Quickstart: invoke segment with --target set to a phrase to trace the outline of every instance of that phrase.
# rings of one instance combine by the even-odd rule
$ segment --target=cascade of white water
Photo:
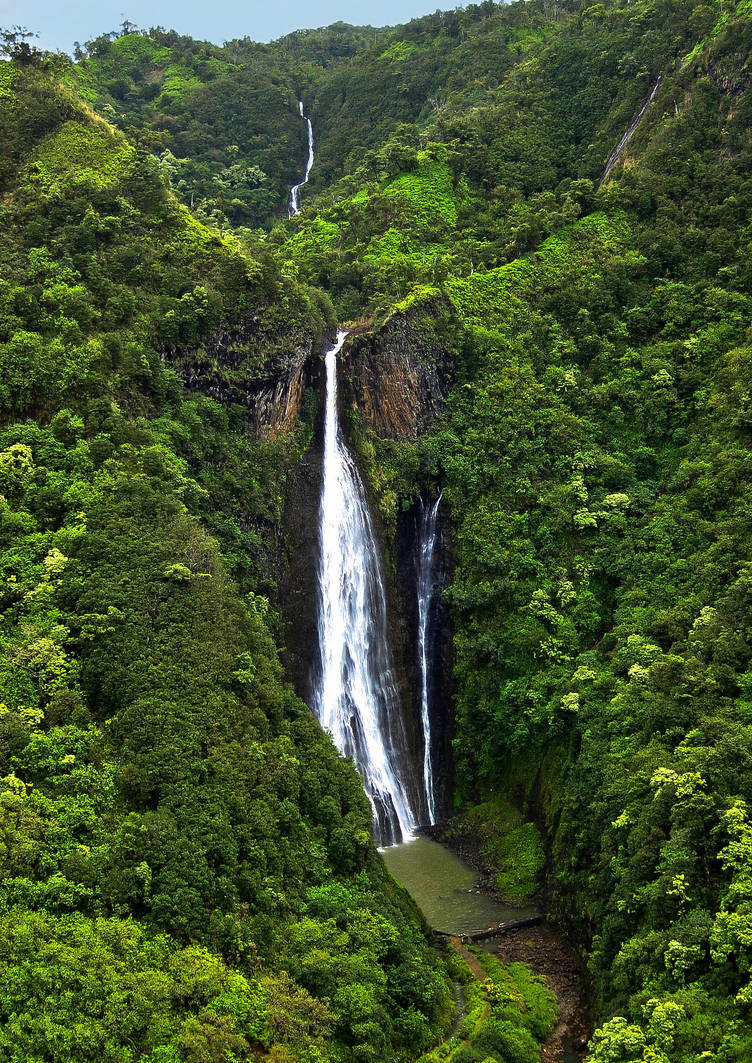
[[[312,125],[310,118],[305,115],[303,101],[299,100],[299,106],[300,116],[305,120],[307,128],[308,153],[304,177],[301,182],[291,187],[288,209],[288,218],[300,213],[300,189],[308,182],[310,173],[314,160],[314,143]]]
[[[418,613],[418,659],[421,687],[421,718],[424,744],[423,759],[423,782],[428,820],[431,825],[436,824],[435,789],[431,745],[430,689],[428,638],[431,606],[436,587],[434,575],[434,560],[437,532],[437,517],[442,497],[440,493],[434,502],[427,504],[420,498],[421,509],[418,529],[417,572],[416,582]]]
[[[361,479],[339,427],[337,400],[337,356],[348,333],[339,331],[336,344],[326,353],[326,397],[322,491],[320,514],[320,598],[319,619],[320,673],[315,708],[322,725],[330,732],[339,751],[352,758],[362,776],[374,813],[378,841],[385,845],[410,839],[417,825],[401,766],[406,744],[401,722],[399,698],[389,647],[386,600],[379,556]]]

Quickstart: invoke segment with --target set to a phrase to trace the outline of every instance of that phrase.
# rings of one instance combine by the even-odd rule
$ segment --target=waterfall
[[[342,753],[352,758],[362,777],[375,816],[377,841],[386,845],[410,839],[417,825],[402,764],[407,745],[403,729],[399,696],[388,641],[387,609],[381,566],[363,485],[339,426],[337,398],[337,356],[348,333],[339,331],[335,345],[326,353],[326,396],[322,491],[320,511],[319,629],[320,671],[314,706],[319,719]]]
[[[624,149],[642,120],[648,108],[655,98],[661,83],[662,78],[659,76],[653,88],[637,114],[631,122],[610,155],[598,183],[598,188],[602,185],[621,156]]]
[[[310,118],[304,114],[304,105],[302,100],[299,101],[299,113],[306,123],[307,129],[308,153],[304,177],[301,182],[292,186],[290,196],[288,207],[288,219],[300,213],[300,189],[308,182],[310,173],[314,160],[314,145],[312,125]]]
[[[431,607],[436,587],[434,567],[437,527],[437,517],[442,497],[440,493],[434,502],[427,504],[420,498],[420,514],[417,531],[416,580],[418,615],[418,661],[420,673],[420,697],[423,738],[423,782],[428,820],[431,825],[436,824],[435,791],[431,744],[430,685],[430,666],[428,640]]]

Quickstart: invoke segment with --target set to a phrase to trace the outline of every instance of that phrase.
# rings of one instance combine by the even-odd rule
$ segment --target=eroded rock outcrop
[[[446,333],[447,307],[437,295],[433,300],[393,314],[378,330],[354,336],[349,345],[347,375],[353,402],[362,415],[366,426],[382,437],[396,439],[412,439],[420,435],[441,412],[451,383],[452,367],[449,338]]]
[[[194,348],[169,347],[165,352],[165,359],[173,365],[186,389],[208,395],[224,405],[239,404],[247,409],[250,423],[262,438],[275,438],[279,435],[293,430],[298,417],[305,388],[310,382],[312,354],[320,346],[320,338],[310,332],[290,333],[281,336],[271,332],[260,314],[255,314],[235,326],[218,328]]]

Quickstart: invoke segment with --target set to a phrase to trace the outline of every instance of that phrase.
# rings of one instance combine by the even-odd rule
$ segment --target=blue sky
[[[93,0],[0,0],[0,26],[23,25],[39,33],[38,45],[45,48],[71,51],[75,40],[82,42],[114,29],[127,17],[143,29],[157,24],[199,38],[221,43],[225,40],[246,35],[257,41],[268,41],[296,29],[322,26],[341,20],[356,24],[386,25],[400,23],[442,7],[454,7],[457,0],[444,4],[431,0],[305,0],[247,0],[246,4],[227,0]]]

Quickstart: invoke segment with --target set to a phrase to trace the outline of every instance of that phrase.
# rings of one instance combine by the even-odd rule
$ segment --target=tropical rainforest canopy
[[[281,593],[286,489],[316,432],[318,393],[310,376],[294,424],[267,430],[255,402],[297,356],[313,362],[338,322],[356,322],[387,345],[394,333],[445,355],[446,403],[415,438],[385,438],[352,405],[347,426],[391,557],[399,517],[423,490],[442,488],[451,528],[455,811],[481,835],[507,894],[534,889],[587,962],[596,1028],[587,1057],[594,1063],[743,1063],[752,1059],[752,12],[751,0],[524,0],[500,6],[490,0],[386,30],[340,24],[259,46],[247,38],[216,46],[160,29],[111,33],[78,47],[75,58],[39,52],[19,32],[7,31],[0,73],[0,1054],[1,1063],[213,1063],[222,1061],[534,1063],[555,1020],[551,995],[526,968],[485,959],[486,987],[437,943],[408,895],[390,878],[371,840],[371,812],[357,775],[294,692],[279,660],[288,636]],[[301,97],[316,131],[316,160],[300,214],[288,220],[286,201],[306,155]],[[466,982],[467,1018],[453,1037],[454,981]],[[608,173],[608,158],[646,103],[642,117]]]

